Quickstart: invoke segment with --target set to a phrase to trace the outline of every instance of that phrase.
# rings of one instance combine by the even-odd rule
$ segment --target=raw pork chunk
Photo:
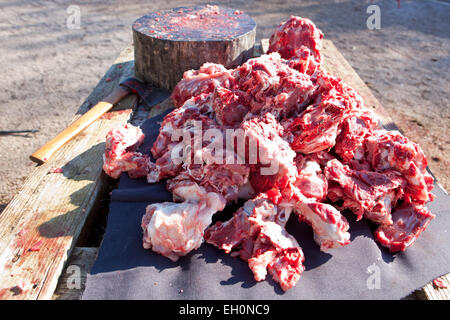
[[[419,236],[427,227],[430,222],[435,216],[428,211],[424,206],[408,203],[406,203],[397,208],[393,215],[393,225],[381,225],[375,232],[375,237],[380,244],[388,248],[392,252],[404,251],[408,247],[412,245],[416,241]]]
[[[339,78],[333,76],[328,73],[320,73],[317,80],[318,87],[316,93],[316,101],[297,117],[288,124],[286,138],[291,142],[291,146],[294,151],[307,154],[331,149],[335,145],[340,125],[343,121],[357,110],[363,106],[362,98],[352,89],[348,86]]]
[[[237,249],[235,253],[248,263],[254,275],[256,281],[264,280],[268,272],[276,282],[280,283],[281,288],[286,291],[297,283],[304,268],[303,264],[304,258],[303,253],[296,240],[285,231],[284,227],[290,215],[290,210],[278,207],[269,200],[263,194],[256,198],[248,201],[234,214],[233,218],[225,222],[219,222],[206,230],[205,237],[207,242],[214,245],[228,253],[232,250]]]
[[[285,116],[295,112],[306,104],[313,93],[315,88],[309,76],[301,73],[289,67],[286,61],[280,58],[279,53],[273,53],[268,55],[264,55],[258,58],[251,59],[232,72],[237,81],[236,88],[249,108],[250,112],[254,114],[270,112],[277,116]]]
[[[320,51],[322,47],[323,34],[315,25],[313,22],[308,19],[299,17],[292,16],[289,20],[281,24],[269,40],[269,46],[268,53],[275,52],[280,53],[281,57],[285,59],[289,59],[296,56],[297,50],[303,47],[307,48],[319,63],[321,62],[321,58]]]
[[[223,65],[211,63],[206,63],[201,66],[199,70],[190,70],[185,72],[182,79],[173,90],[172,99],[176,107],[182,106],[186,100],[204,93],[208,94],[213,92],[215,88],[220,87],[230,88],[234,84],[234,79],[230,70],[226,69]]]
[[[406,183],[399,173],[391,170],[381,173],[362,170],[353,170],[336,159],[329,161],[325,169],[325,174],[329,181],[329,185],[328,198],[333,201],[344,200],[339,209],[349,209],[355,213],[359,221],[363,216],[366,218],[380,224],[392,224],[391,211],[403,194],[403,189]]]
[[[130,124],[120,126],[116,129],[112,129],[106,136],[106,142],[105,153],[103,157],[104,161],[103,170],[110,176],[116,180],[122,172],[127,172],[131,178],[137,178],[146,176],[148,171],[148,166],[149,160],[148,156],[135,151],[142,143],[144,139],[144,135],[140,128],[133,126]]]
[[[250,182],[256,193],[264,192],[276,186],[282,188],[290,182],[295,180],[297,175],[297,169],[294,162],[295,154],[290,148],[288,143],[281,138],[283,134],[283,128],[271,113],[267,113],[262,116],[256,116],[241,123],[241,128],[245,137],[245,155],[246,163],[250,164],[251,169]]]
[[[282,191],[282,199],[298,215],[300,222],[305,221],[313,228],[315,242],[320,246],[320,250],[326,252],[330,249],[344,246],[350,243],[350,234],[348,233],[349,225],[345,217],[335,208],[331,205],[319,202],[314,199],[308,198],[303,195],[302,191],[293,185]]]
[[[157,161],[149,163],[149,171],[147,178],[149,183],[159,182],[162,179],[173,177],[180,173],[183,162],[194,163],[194,148],[198,145],[195,141],[203,137],[203,132],[209,129],[219,128],[216,122],[212,117],[211,100],[209,95],[204,94],[188,99],[181,108],[176,109],[167,115],[162,122],[158,136],[151,150],[153,156]],[[203,141],[203,144],[199,145],[200,149],[210,141]]]
[[[222,196],[216,193],[208,193],[201,187],[194,183],[189,183],[185,184],[180,184],[172,190],[175,198],[184,202],[179,203],[169,202],[157,203],[147,206],[145,215],[143,216],[141,226],[144,232],[143,241],[144,248],[152,250],[165,256],[173,261],[177,261],[179,257],[184,255],[197,248],[202,244],[204,231],[211,223],[212,217],[216,212],[224,209],[226,202]]]
[[[403,178],[407,179],[407,184],[404,191],[404,196],[408,201],[423,204],[434,199],[434,197],[430,192],[433,188],[433,178],[427,171],[427,160],[420,146],[406,138],[397,131],[378,130],[366,140],[366,146],[368,153],[367,159],[374,170],[381,172],[391,169],[400,172]]]
[[[362,109],[357,111],[341,123],[339,130],[340,132],[336,139],[336,144],[334,150],[341,158],[345,164],[353,160],[360,161],[364,160],[365,153],[364,148],[364,143],[369,136],[373,135],[374,131],[380,129],[379,123],[374,114],[369,109]]]

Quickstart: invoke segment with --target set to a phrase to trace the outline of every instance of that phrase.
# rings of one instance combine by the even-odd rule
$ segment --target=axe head
[[[124,87],[130,92],[137,95],[149,108],[165,100],[170,96],[170,92],[164,89],[155,87],[150,85],[147,85],[141,81],[135,78],[127,78],[120,83],[120,86]]]

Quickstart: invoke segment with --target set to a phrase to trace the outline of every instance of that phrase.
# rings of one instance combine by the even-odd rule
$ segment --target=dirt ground
[[[400,8],[396,0],[375,1],[361,0],[283,1],[279,0],[263,1],[242,0],[217,2],[160,0],[74,1],[10,1],[0,0],[0,111],[0,130],[39,129],[35,134],[0,136],[0,212],[18,191],[34,166],[28,156],[69,124],[79,106],[88,95],[122,49],[132,42],[131,24],[134,20],[148,12],[180,6],[202,3],[218,4],[243,10],[254,18],[258,24],[257,39],[270,36],[276,26],[291,15],[305,16],[313,20],[324,33],[326,38],[332,40],[389,112],[404,134],[422,146],[429,160],[429,167],[445,189],[450,190],[450,163],[450,111],[448,100],[450,89],[450,1],[400,1]],[[381,30],[369,30],[365,24],[369,14],[365,11],[370,4],[380,5],[381,13]],[[80,29],[67,28],[68,7],[76,4],[81,11]]]

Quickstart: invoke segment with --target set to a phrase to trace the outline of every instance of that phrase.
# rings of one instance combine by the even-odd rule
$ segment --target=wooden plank
[[[450,300],[450,274],[448,274],[441,277],[439,277],[442,281],[446,288],[439,288],[437,287],[431,282],[424,287],[423,290],[425,297],[429,300]]]
[[[109,130],[128,121],[132,113],[132,109],[137,100],[135,96],[129,96],[110,112],[97,121],[58,151],[49,162],[35,168],[21,190],[0,215],[0,299],[51,299],[65,262],[76,242],[86,220],[105,185],[105,176],[102,172],[102,159],[105,137]],[[133,51],[128,47],[119,57],[78,111],[75,119],[103,98],[118,84],[121,77],[133,72]]]
[[[97,256],[98,248],[86,247],[75,247],[64,269],[58,282],[58,285],[52,298],[54,300],[76,300],[80,299],[84,290],[87,276],[93,265]]]

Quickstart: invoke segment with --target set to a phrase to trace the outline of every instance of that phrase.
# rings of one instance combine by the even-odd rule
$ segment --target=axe
[[[64,130],[46,144],[31,155],[30,159],[36,163],[41,164],[45,162],[50,158],[52,154],[67,142],[91,124],[109,110],[122,99],[129,94],[135,94],[149,107],[156,105],[170,96],[169,92],[163,89],[149,86],[134,78],[127,78],[120,83],[111,93],[71,124]]]

